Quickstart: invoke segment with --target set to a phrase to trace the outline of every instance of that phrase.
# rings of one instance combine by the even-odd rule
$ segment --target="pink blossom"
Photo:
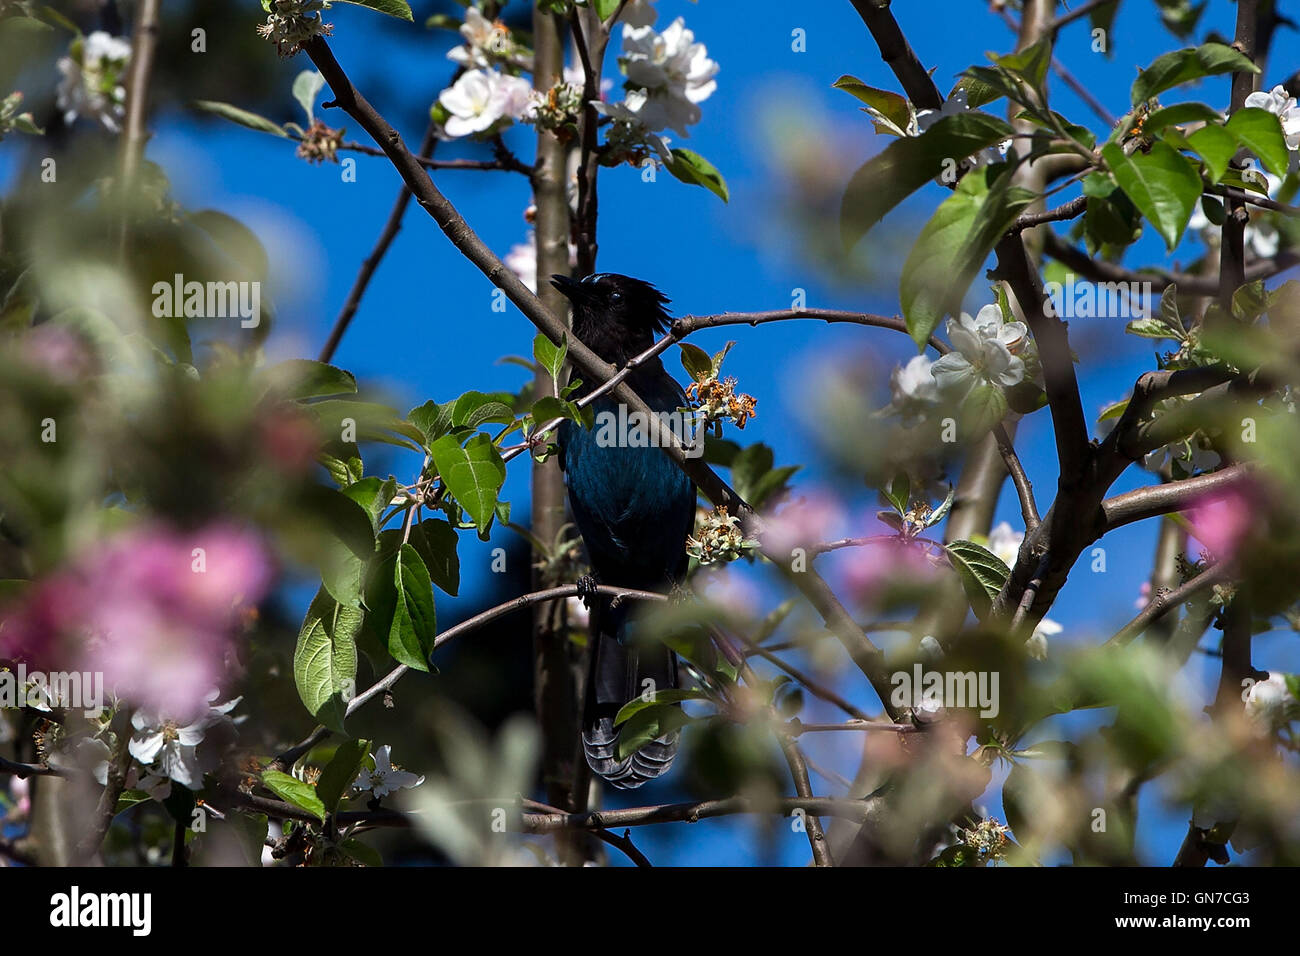
[[[787,504],[778,512],[766,518],[762,535],[762,542],[765,548],[775,554],[790,555],[796,547],[805,547],[825,541],[842,525],[845,519],[843,507],[832,494],[819,490],[815,490],[798,500]]]
[[[102,673],[107,690],[135,704],[182,720],[203,707],[209,692],[222,684],[238,626],[240,607],[260,600],[270,586],[274,571],[265,547],[253,533],[227,524],[214,524],[189,533],[158,525],[143,525],[96,546],[62,570],[34,585],[23,601],[0,622],[0,657],[21,657],[41,664]]]
[[[902,586],[910,588],[923,587],[935,579],[939,572],[921,545],[900,540],[878,541],[857,550],[845,573],[845,588],[862,603],[874,603],[881,599],[891,587]]]
[[[1231,560],[1253,523],[1254,509],[1246,494],[1240,489],[1234,487],[1222,493],[1201,498],[1189,509],[1188,517],[1193,527],[1193,537],[1218,560]]]
[[[95,363],[94,357],[81,337],[66,326],[43,322],[29,331],[22,340],[21,352],[24,360],[31,367],[38,369],[54,381],[65,385],[78,383],[93,372]]]

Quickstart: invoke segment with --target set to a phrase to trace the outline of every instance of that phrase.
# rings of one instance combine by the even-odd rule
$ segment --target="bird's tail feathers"
[[[624,705],[649,690],[675,689],[678,685],[676,655],[663,645],[636,642],[629,637],[635,625],[623,607],[605,609],[592,648],[582,734],[585,757],[592,771],[618,789],[633,789],[667,772],[676,757],[680,732],[675,730],[645,744],[620,760],[618,750],[623,726],[614,727],[615,716]]]

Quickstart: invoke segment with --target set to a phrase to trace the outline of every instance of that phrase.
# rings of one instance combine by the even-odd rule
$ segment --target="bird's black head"
[[[561,275],[553,275],[550,282],[573,303],[574,334],[607,361],[619,362],[648,348],[653,342],[654,334],[666,332],[672,321],[664,307],[670,301],[650,283],[624,275],[609,273],[598,273],[577,281]]]

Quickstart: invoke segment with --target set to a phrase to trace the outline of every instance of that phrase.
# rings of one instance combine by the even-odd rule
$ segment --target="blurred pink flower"
[[[255,533],[226,524],[214,524],[189,533],[158,525],[147,525],[127,531],[85,553],[65,569],[36,584],[0,624],[0,657],[20,657],[48,666],[103,673],[106,689],[135,705],[182,719],[202,710],[211,689],[222,685],[242,606],[258,602],[271,585],[273,571],[269,553]]]
[[[1241,542],[1251,527],[1255,510],[1246,494],[1241,489],[1234,487],[1224,492],[1199,499],[1188,511],[1188,517],[1193,527],[1192,536],[1218,560],[1229,560],[1233,558]]]
[[[774,553],[788,556],[797,547],[805,547],[826,541],[845,521],[844,509],[838,499],[826,491],[815,489],[799,499],[785,505],[780,511],[765,518],[762,540],[764,548]]]
[[[865,603],[875,603],[891,588],[897,586],[912,588],[924,587],[938,576],[938,570],[922,545],[901,540],[872,543],[856,551],[844,574],[844,581],[847,591],[859,601]]]
[[[24,361],[31,367],[39,370],[56,382],[67,385],[80,382],[94,371],[95,359],[85,342],[78,334],[65,326],[51,323],[43,323],[32,328],[22,339],[21,352]]]
[[[322,441],[314,421],[304,412],[295,406],[286,405],[271,409],[261,417],[258,423],[259,441],[264,457],[281,472],[293,476],[306,474],[315,462]]]

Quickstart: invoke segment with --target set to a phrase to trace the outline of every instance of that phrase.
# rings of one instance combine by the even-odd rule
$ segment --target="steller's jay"
[[[687,570],[686,538],[693,528],[696,496],[692,482],[659,447],[632,447],[622,438],[613,444],[600,440],[600,429],[589,430],[566,420],[559,428],[558,443],[571,509],[596,578],[602,584],[667,593],[683,581]],[[678,687],[676,654],[661,644],[635,640],[634,601],[612,604],[596,595],[592,605],[592,635],[582,734],[585,757],[593,771],[619,789],[631,789],[667,771],[677,753],[678,733],[668,733],[621,760],[617,759],[620,729],[612,721],[622,706],[644,693],[650,680],[655,691]],[[670,320],[663,307],[669,300],[649,283],[618,274],[596,274],[577,281],[556,274],[551,281],[572,303],[574,335],[605,361],[619,368],[652,345],[656,333],[666,332]],[[635,369],[625,380],[654,412],[674,412],[688,405],[682,389],[656,358]],[[618,415],[616,400],[606,394],[591,404],[599,425],[602,413]],[[575,400],[593,389],[585,385],[574,393]]]

